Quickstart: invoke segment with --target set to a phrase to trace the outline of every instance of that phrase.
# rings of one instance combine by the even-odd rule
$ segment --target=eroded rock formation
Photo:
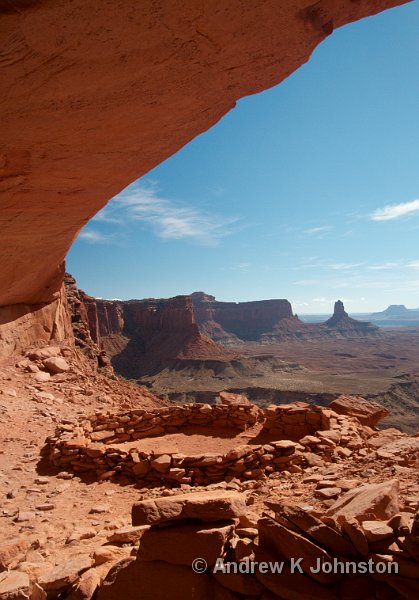
[[[349,318],[342,307],[335,325],[305,323],[293,315],[291,304],[285,299],[248,302],[219,302],[212,296],[199,292],[167,299],[152,299],[123,301],[96,299],[79,290],[73,277],[66,273],[65,285],[75,342],[88,356],[97,358],[101,367],[108,353],[116,372],[128,378],[138,378],[158,373],[165,369],[188,370],[195,374],[202,368],[217,370],[236,366],[243,372],[242,356],[227,346],[238,346],[246,342],[278,343],[291,339],[310,340],[327,337],[344,337],[355,338],[367,335],[381,335],[377,327]],[[261,354],[260,359],[267,365],[267,361]]]
[[[218,121],[243,96],[258,92],[280,82],[307,60],[315,47],[336,27],[400,4],[406,0],[344,0],[338,3],[328,0],[313,3],[306,0],[279,3],[275,0],[253,2],[250,10],[247,1],[228,0],[218,7],[206,2],[137,2],[133,0],[96,2],[92,0],[14,0],[2,4],[0,10],[2,88],[5,93],[1,106],[2,140],[0,151],[1,230],[0,255],[0,306],[20,305],[15,315],[34,312],[32,305],[52,302],[60,289],[64,273],[64,259],[68,249],[82,227],[115,194]]]
[[[357,337],[367,335],[379,335],[379,330],[376,326],[350,318],[344,309],[343,303],[339,300],[335,304],[335,311],[333,317],[324,324],[305,323],[293,314],[292,307],[289,301],[284,299],[277,299],[246,302],[219,302],[213,296],[200,292],[193,292],[191,296],[193,303],[196,319],[201,331],[216,341],[226,345],[233,345],[246,341],[253,341],[269,343],[275,343],[291,339],[313,339],[325,337]]]
[[[167,299],[155,299],[120,301],[113,301],[93,298],[77,288],[74,278],[66,273],[65,282],[76,343],[90,355],[97,355],[99,348],[109,354],[117,371],[127,377],[137,378],[141,375],[192,361],[223,360],[234,357],[222,347],[201,333],[195,320],[194,308],[190,296],[179,296]]]
[[[191,296],[193,303],[196,319],[200,329],[215,340],[224,342],[247,341],[258,341],[263,334],[272,330],[281,321],[295,319],[290,302],[285,299],[278,299],[244,302],[224,302],[216,301],[215,297],[201,292],[194,292]]]
[[[345,310],[343,303],[339,300],[336,300],[334,307],[334,312],[331,318],[325,322],[325,326],[329,329],[338,332],[344,336],[357,335],[361,336],[366,335],[374,335],[379,333],[378,327],[368,322],[360,321],[351,318]]]

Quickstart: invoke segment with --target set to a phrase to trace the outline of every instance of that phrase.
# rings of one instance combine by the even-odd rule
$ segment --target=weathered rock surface
[[[233,532],[234,522],[218,523],[212,525],[189,523],[174,525],[159,529],[152,527],[142,536],[138,554],[138,560],[152,561],[157,560],[162,560],[169,563],[190,566],[196,558],[203,558],[208,565],[214,565],[218,557],[222,555],[224,547]]]
[[[39,585],[46,591],[57,591],[67,587],[76,582],[79,575],[90,568],[93,563],[92,559],[86,556],[68,560],[43,574],[38,581]]]
[[[0,598],[3,600],[28,600],[30,592],[30,582],[27,574],[19,571],[9,571],[0,575]]]
[[[0,356],[6,356],[11,355],[18,351],[25,350],[35,342],[38,344],[63,341],[72,342],[73,334],[69,316],[64,286],[55,294],[54,298],[50,303],[38,304],[18,304],[10,306],[0,306]]]
[[[69,370],[70,366],[64,358],[60,357],[52,357],[44,360],[43,363],[44,367],[51,373],[55,374],[59,373],[63,373]]]
[[[355,519],[361,523],[366,520],[383,519],[388,519],[399,512],[398,489],[398,484],[397,480],[391,480],[376,484],[366,484],[357,488],[351,489],[341,496],[330,508],[326,514],[339,520],[340,516],[346,519]]]
[[[139,561],[132,561],[123,569],[117,567],[111,571],[101,587],[97,596],[98,600],[136,600],[140,598],[146,600],[192,600],[213,598],[210,582],[206,573],[198,574],[193,572],[190,566],[174,565],[160,561],[147,562]]]
[[[263,599],[278,597],[288,600],[312,600],[316,598],[355,600],[367,598],[394,598],[394,590],[400,591],[400,598],[413,599],[419,590],[418,580],[419,566],[413,557],[402,549],[404,538],[416,535],[416,519],[407,528],[400,514],[386,522],[378,520],[365,521],[356,527],[366,532],[365,548],[351,545],[348,530],[339,524],[349,522],[341,518],[321,517],[327,524],[312,514],[312,508],[285,502],[267,501],[267,506],[275,511],[275,519],[265,513],[258,521],[250,537],[246,537],[250,530],[239,526],[233,521],[203,523],[180,515],[164,527],[156,523],[142,536],[136,561],[115,566],[109,573],[99,591],[98,600],[113,600],[119,598],[180,598],[183,591],[186,598],[229,600],[242,596]],[[313,540],[313,534],[320,529],[322,524],[332,533],[321,540]],[[376,552],[377,544],[385,542],[386,554]],[[370,511],[376,510],[376,498],[370,494]],[[396,566],[399,574],[386,573],[385,569]],[[188,576],[188,566],[193,565],[195,578]],[[153,596],[144,590],[145,582],[153,591]],[[247,559],[257,561],[250,571]],[[349,545],[351,549],[350,554],[340,551]],[[327,543],[331,538],[335,547],[333,551]],[[133,589],[142,591],[140,596],[134,595]],[[168,595],[164,596],[163,581],[166,585]]]
[[[210,491],[206,492],[198,492],[185,495],[181,495],[158,498],[154,500],[145,500],[132,505],[132,522],[134,526],[166,522],[182,518],[194,518],[205,521],[215,521],[237,517],[246,512],[245,496],[236,492],[222,491]]]
[[[231,404],[246,405],[251,404],[247,397],[242,394],[236,394],[223,391],[219,393],[219,397],[222,404],[233,405]]]
[[[16,558],[24,553],[28,548],[28,543],[23,537],[14,541],[9,541],[9,542],[0,544],[0,572],[7,570],[10,565]]]

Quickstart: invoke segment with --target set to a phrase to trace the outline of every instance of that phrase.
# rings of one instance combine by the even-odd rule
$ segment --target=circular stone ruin
[[[64,422],[58,426],[55,435],[47,440],[46,452],[50,460],[56,467],[78,473],[90,473],[100,479],[122,476],[131,479],[144,486],[154,482],[163,482],[167,485],[177,486],[181,484],[202,485],[235,478],[252,479],[278,471],[299,471],[307,465],[308,454],[316,453],[332,461],[337,445],[337,435],[341,439],[342,420],[349,420],[327,409],[301,402],[291,404],[269,407],[264,411],[252,404],[187,404],[149,410],[138,409],[114,414],[96,414],[78,422]],[[352,442],[357,429],[355,425],[346,429],[353,434],[348,436],[346,443]]]

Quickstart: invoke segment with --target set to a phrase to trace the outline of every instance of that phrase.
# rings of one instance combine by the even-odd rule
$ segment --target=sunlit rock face
[[[201,332],[196,322],[191,296],[179,296],[167,299],[128,300],[130,301],[96,299],[78,288],[75,280],[68,272],[65,277],[65,288],[75,342],[89,357],[96,357],[100,351],[107,351],[117,372],[127,377],[134,378],[180,364],[184,365],[191,362],[226,360],[234,356]]]
[[[403,4],[405,0],[343,0],[338,3],[328,0],[312,3],[302,0],[256,0],[250,4],[245,0],[227,0],[217,4],[202,1],[138,2],[134,0],[53,0],[14,0],[0,6],[0,61],[3,96],[0,111],[2,134],[0,149],[0,265],[0,306],[37,304],[51,302],[60,289],[64,273],[63,259],[80,229],[116,193],[175,152],[198,134],[212,126],[243,96],[258,92],[280,82],[308,59],[315,46],[337,27],[396,5]]]
[[[256,341],[260,339],[261,335],[272,330],[283,320],[292,320],[294,316],[290,302],[285,299],[278,299],[244,302],[217,302],[214,297],[201,292],[196,292],[191,295],[193,303],[196,320],[202,331],[218,341],[228,342],[229,337],[232,343],[236,340]]]

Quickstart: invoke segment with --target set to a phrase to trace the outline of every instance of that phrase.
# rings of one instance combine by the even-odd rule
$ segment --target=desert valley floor
[[[382,329],[382,336],[377,338],[286,341],[276,344],[247,343],[227,348],[237,356],[236,360],[197,362],[182,361],[177,368],[164,370],[155,375],[141,378],[140,382],[147,385],[155,393],[177,401],[182,400],[212,401],[217,392],[225,389],[246,394],[253,401],[262,406],[266,406],[270,403],[280,403],[307,399],[322,404],[327,403],[338,394],[360,395],[377,401],[388,408],[392,414],[383,421],[383,426],[395,426],[407,431],[416,432],[419,420],[419,328],[414,327],[404,328]]]

